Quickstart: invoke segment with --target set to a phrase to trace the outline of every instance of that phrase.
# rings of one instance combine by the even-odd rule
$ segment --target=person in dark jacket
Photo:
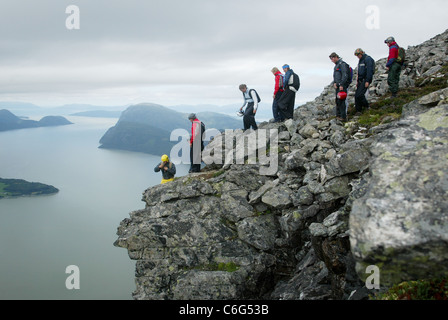
[[[295,99],[296,99],[296,94],[300,85],[300,81],[298,75],[295,75],[294,71],[290,67],[290,66],[286,64],[282,66],[285,73],[284,78],[284,91],[280,98],[278,102],[278,107],[284,119],[293,119]],[[297,88],[294,87],[294,76],[297,80]]]
[[[357,48],[354,54],[359,58],[358,68],[357,87],[355,95],[355,106],[357,113],[363,112],[363,108],[368,109],[369,105],[366,95],[368,94],[368,89],[373,80],[373,75],[375,71],[375,63],[373,59],[368,55],[360,48]]]
[[[335,64],[333,76],[334,87],[336,91],[336,116],[339,120],[343,121],[347,121],[347,108],[346,101],[338,98],[339,92],[345,92],[348,94],[347,90],[349,85],[349,68],[348,64],[343,61],[339,56],[339,55],[333,52],[329,57],[331,61]]]
[[[402,65],[396,61],[398,57],[399,51],[399,47],[397,43],[393,37],[388,37],[384,42],[388,45],[389,49],[389,54],[388,59],[386,65],[386,69],[389,73],[388,74],[388,81],[389,89],[392,94],[392,97],[396,97],[399,89],[399,84]]]
[[[174,180],[174,177],[176,173],[176,168],[174,164],[169,159],[168,155],[164,155],[161,157],[161,161],[154,169],[154,171],[157,172],[161,171],[162,173],[162,177],[161,184],[163,184]]]

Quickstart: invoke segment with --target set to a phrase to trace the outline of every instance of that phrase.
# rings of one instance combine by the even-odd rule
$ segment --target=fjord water
[[[132,299],[131,294],[135,289],[134,278],[135,262],[130,260],[125,249],[113,247],[119,222],[129,216],[129,212],[145,208],[141,199],[142,193],[146,188],[160,183],[161,175],[153,172],[153,168],[160,160],[160,156],[114,150],[98,149],[99,141],[106,130],[115,124],[117,119],[66,117],[75,124],[66,126],[17,130],[0,133],[0,177],[21,179],[53,185],[60,190],[56,195],[0,199],[0,299]],[[65,272],[70,264],[79,267],[79,289],[67,289],[66,280],[74,274]],[[186,165],[178,165],[178,176],[185,175],[189,169]]]

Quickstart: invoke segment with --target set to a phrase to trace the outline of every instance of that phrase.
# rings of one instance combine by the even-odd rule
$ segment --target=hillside
[[[418,46],[407,48],[407,60],[402,70],[401,90],[397,99],[391,99],[387,89],[387,76],[384,71],[385,58],[376,62],[377,68],[371,90],[372,108],[361,115],[351,115],[347,124],[337,120],[334,114],[335,94],[330,84],[315,100],[295,109],[294,118],[281,123],[261,123],[257,133],[235,131],[232,148],[224,148],[225,134],[216,137],[205,149],[204,161],[209,163],[201,173],[191,174],[169,183],[148,188],[143,194],[144,209],[131,212],[119,225],[115,245],[127,249],[130,258],[136,261],[134,299],[152,299],[287,300],[356,300],[377,297],[391,289],[395,299],[407,299],[439,290],[429,298],[447,298],[446,287],[428,288],[428,283],[446,283],[448,274],[448,180],[447,156],[448,152],[448,30]],[[241,163],[234,161],[239,151],[249,149],[247,145],[237,145],[245,140],[260,138],[267,142],[266,148],[258,146],[256,164],[250,164],[247,153]],[[279,135],[262,136],[263,129]],[[421,286],[414,285],[419,280],[425,280]],[[235,157],[227,157],[229,149]]]
[[[116,125],[108,130],[100,140],[100,148],[126,150],[131,151],[142,152],[157,155],[164,153],[169,154],[171,149],[177,142],[170,142],[171,131],[178,129],[183,129],[189,132],[191,127],[191,123],[188,119],[188,114],[178,112],[160,105],[147,103],[149,104],[140,104],[128,107],[121,115]],[[202,112],[197,114],[198,119],[205,123],[208,129],[215,128],[219,129],[232,128],[230,129],[238,128],[242,125],[241,121],[236,120],[229,116],[211,112]]]

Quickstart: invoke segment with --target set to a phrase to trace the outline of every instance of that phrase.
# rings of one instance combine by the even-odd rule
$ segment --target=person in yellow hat
[[[174,164],[169,159],[168,155],[164,154],[161,158],[161,162],[154,168],[155,173],[156,172],[162,171],[162,177],[161,184],[163,184],[174,180],[174,177],[176,173],[176,168]]]

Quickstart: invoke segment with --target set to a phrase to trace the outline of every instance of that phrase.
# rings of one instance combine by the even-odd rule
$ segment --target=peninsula
[[[47,195],[56,193],[60,191],[53,186],[41,183],[35,182],[30,182],[20,179],[6,179],[0,178],[0,199],[5,198],[25,196]]]

